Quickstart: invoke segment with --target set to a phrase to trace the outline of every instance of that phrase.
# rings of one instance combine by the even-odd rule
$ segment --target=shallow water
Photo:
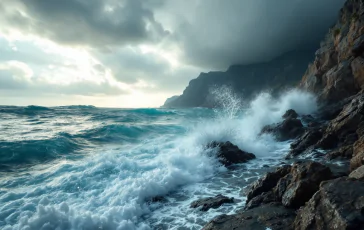
[[[0,107],[0,215],[0,229],[25,229],[29,230],[48,229],[199,229],[217,214],[232,214],[244,206],[245,198],[242,192],[247,185],[269,170],[265,165],[271,168],[279,164],[289,147],[289,142],[278,143],[270,136],[258,136],[260,129],[265,125],[280,121],[283,113],[288,109],[293,108],[301,114],[308,114],[316,109],[314,98],[310,95],[292,90],[276,100],[268,94],[262,94],[242,108],[236,103],[226,103],[220,111],[200,108],[190,109],[108,109],[83,106],[59,107],[48,108],[36,106],[24,107],[16,107],[4,106]],[[214,149],[205,149],[207,142],[214,141],[231,141],[242,149],[257,154],[257,160],[228,169],[220,165],[214,155]],[[236,202],[207,212],[189,209],[189,204],[199,198],[221,194],[236,198]],[[164,202],[151,203],[147,201],[154,196],[165,196]]]

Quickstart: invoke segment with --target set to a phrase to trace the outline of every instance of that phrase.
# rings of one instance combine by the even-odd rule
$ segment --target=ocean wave
[[[140,109],[135,109],[129,110],[130,112],[135,113],[149,115],[173,115],[176,113],[166,109],[145,108],[142,108]]]
[[[37,177],[26,175],[15,177],[10,181],[25,181],[25,183],[11,183],[21,185],[20,189],[1,195],[0,200],[4,205],[0,209],[0,227],[6,230],[25,229],[29,230],[48,229],[58,229],[63,230],[76,229],[145,230],[154,228],[148,221],[154,208],[146,202],[153,196],[169,196],[184,187],[203,182],[207,185],[209,180],[225,170],[211,154],[211,150],[206,150],[206,144],[212,141],[230,141],[246,151],[255,153],[260,159],[255,162],[259,165],[262,158],[270,158],[289,149],[289,143],[279,143],[269,136],[258,137],[258,133],[264,125],[280,121],[285,110],[293,108],[299,113],[312,113],[316,110],[315,98],[309,94],[297,91],[291,91],[276,99],[267,94],[261,94],[246,107],[227,111],[215,110],[216,116],[212,117],[203,110],[195,110],[209,115],[200,119],[183,119],[176,125],[155,122],[149,123],[153,118],[142,124],[125,125],[121,124],[104,124],[99,127],[83,131],[83,133],[72,135],[65,133],[62,137],[72,141],[77,139],[99,141],[107,143],[111,141],[123,143],[123,138],[132,145],[121,145],[116,149],[99,149],[92,154],[84,157],[81,161],[60,163],[47,171],[34,173]],[[176,226],[188,228],[192,225],[181,225],[181,218],[184,223],[200,219],[203,214],[187,209],[173,208],[166,206],[166,220]],[[189,190],[185,190],[184,197],[192,196]],[[10,187],[10,185],[0,183],[0,187]],[[144,113],[147,111],[140,110],[135,113]],[[139,140],[133,144],[130,140]],[[186,206],[190,204],[181,202]],[[236,188],[239,193],[241,188]]]
[[[69,155],[77,150],[81,149],[81,144],[69,137],[60,135],[54,138],[43,140],[32,140],[9,142],[0,142],[0,164],[7,165],[12,165],[16,166],[21,165],[42,163],[59,158],[60,157]]]

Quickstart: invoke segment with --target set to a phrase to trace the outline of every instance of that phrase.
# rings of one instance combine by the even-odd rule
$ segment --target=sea
[[[0,230],[95,230],[200,229],[215,216],[223,214],[233,214],[244,207],[246,199],[244,192],[247,186],[259,178],[266,172],[281,164],[290,147],[290,142],[277,142],[272,135],[259,135],[263,126],[281,121],[286,110],[294,109],[301,115],[314,113],[317,108],[315,96],[296,90],[290,90],[275,98],[267,92],[259,94],[252,101],[244,101],[228,92],[220,92],[217,98],[221,103],[219,109],[198,108],[184,109],[142,108],[133,109],[113,108],[100,108],[92,106],[69,106],[53,107],[31,106],[22,107],[12,106],[0,106]],[[245,151],[256,154],[257,159],[227,168],[221,165],[215,156],[217,152],[206,147],[211,141],[229,141]],[[197,199],[214,196],[219,194],[234,198],[235,202],[205,212],[190,208],[190,204]]]

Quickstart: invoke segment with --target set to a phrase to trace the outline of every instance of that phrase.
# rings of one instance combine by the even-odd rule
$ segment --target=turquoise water
[[[267,170],[261,166],[265,164],[273,166],[278,164],[290,146],[288,142],[278,143],[270,136],[258,136],[259,131],[264,125],[280,121],[285,110],[293,108],[302,114],[312,113],[316,108],[314,98],[310,95],[292,90],[278,99],[271,98],[269,94],[261,94],[256,99],[242,107],[240,103],[228,103],[219,110],[199,108],[191,109],[116,109],[96,108],[91,106],[47,107],[33,106],[24,107],[0,106],[0,203],[0,229],[24,229],[28,230],[53,229],[199,229],[214,216],[223,213],[230,214],[243,207],[245,199],[242,193],[243,188]],[[214,141],[231,141],[242,149],[257,154],[257,159],[245,164],[228,169],[220,165],[214,155],[214,150],[205,149],[207,142]],[[236,202],[205,213],[189,208],[189,204],[197,198],[216,195],[220,193],[236,198]],[[149,202],[154,196],[164,196],[163,202]]]

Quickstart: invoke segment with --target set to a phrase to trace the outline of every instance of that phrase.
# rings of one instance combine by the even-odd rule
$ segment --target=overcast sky
[[[248,64],[269,60],[285,52],[312,44],[318,44],[329,27],[333,25],[344,0],[0,0],[0,104],[25,105],[34,104],[47,106],[77,104],[90,104],[103,107],[155,107],[161,105],[167,97],[181,93],[191,79],[197,77],[200,71],[223,70],[232,64]]]

